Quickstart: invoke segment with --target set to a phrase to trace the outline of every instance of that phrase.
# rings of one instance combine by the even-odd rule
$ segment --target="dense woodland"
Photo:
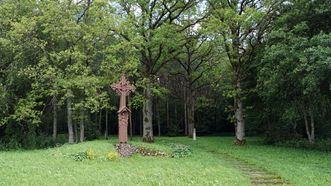
[[[152,142],[160,135],[175,136],[184,135],[191,136],[195,127],[198,135],[233,135],[237,144],[245,144],[245,136],[254,135],[264,136],[266,142],[272,144],[303,141],[312,145],[331,141],[331,1],[327,0],[22,0],[0,0],[0,149],[17,148],[42,148],[65,142],[76,143],[117,134],[117,114],[119,97],[110,87],[124,73],[136,87],[136,91],[128,97],[129,106],[132,111],[129,121],[129,135],[140,135],[143,141]]]

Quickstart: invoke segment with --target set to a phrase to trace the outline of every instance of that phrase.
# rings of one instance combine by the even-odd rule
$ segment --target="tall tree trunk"
[[[297,122],[294,122],[293,127],[293,131],[296,136],[298,134],[297,129]]]
[[[136,120],[133,119],[133,121],[131,117],[132,123],[132,136],[134,136],[136,132]]]
[[[99,134],[102,134],[102,122],[101,124],[102,120],[102,110],[100,110],[99,115],[99,124],[98,122],[99,128]]]
[[[310,115],[311,129],[311,138],[310,143],[313,144],[315,143],[315,124],[313,112],[311,108],[310,107],[309,113],[310,111]]]
[[[129,120],[130,134],[130,138],[132,139],[133,138],[133,134],[132,121],[132,109],[130,101],[130,96],[128,96],[128,104],[130,112],[129,113]]]
[[[57,134],[57,100],[56,96],[54,96],[53,101],[53,132],[52,136],[53,140],[56,140]]]
[[[235,102],[235,116],[236,122],[235,127],[236,131],[236,143],[237,145],[241,145],[245,144],[245,125],[243,109],[243,103],[242,103],[240,91],[241,91],[241,84],[239,80],[238,79],[236,87],[237,91],[239,91],[235,97],[234,104]]]
[[[309,142],[311,141],[310,131],[309,128],[309,124],[306,110],[304,108],[303,110],[303,114],[305,126],[306,132]]]
[[[186,86],[182,87],[184,88],[184,132],[187,137],[188,134],[188,129],[187,114],[187,97],[186,90]]]
[[[174,107],[174,124],[177,125],[179,124],[176,122],[178,122],[178,118],[177,105],[175,100]]]
[[[146,142],[152,142],[154,141],[153,132],[153,127],[152,123],[153,115],[152,110],[153,104],[153,100],[151,86],[150,81],[144,91],[145,97],[145,99],[143,105],[143,141]]]
[[[95,134],[97,134],[98,136],[99,132],[99,126],[98,128],[99,121],[98,112],[95,112],[94,115],[95,119],[94,117],[95,121],[95,126],[94,131],[95,129]]]
[[[218,124],[218,120],[217,119],[218,113],[217,112],[218,110],[217,107],[214,113],[214,122],[217,126]]]
[[[187,111],[188,119],[188,131],[189,137],[193,137],[193,129],[195,128],[194,121],[194,105],[192,104],[191,103],[188,107]]]
[[[161,136],[161,124],[160,111],[158,107],[159,101],[158,99],[157,99],[155,107],[156,112],[157,116],[156,118],[157,120],[158,132],[158,136]]]
[[[108,109],[106,109],[105,118],[106,122],[105,120],[105,133],[104,133],[106,140],[108,137]]]
[[[170,125],[170,121],[169,106],[169,101],[167,97],[166,104],[166,129],[168,130]]]
[[[80,142],[83,142],[85,137],[84,135],[85,133],[85,127],[84,122],[85,124],[84,120],[85,122],[84,114],[84,110],[81,110],[80,117]]]
[[[74,143],[74,135],[73,131],[72,116],[72,101],[70,96],[72,95],[72,91],[70,90],[68,90],[69,97],[67,99],[67,117],[68,133],[69,137],[68,142],[70,143]]]
[[[77,144],[79,141],[78,131],[78,127],[76,123],[77,122],[73,122],[74,131],[74,135],[75,141]]]
[[[315,142],[315,123],[313,113],[310,107],[308,112],[310,117],[310,126],[309,128],[309,123],[308,119],[307,112],[304,108],[303,111],[303,113],[305,125],[305,127],[308,139],[310,144],[314,144]]]
[[[195,126],[194,125],[194,102],[192,93],[191,88],[189,88],[187,94],[187,115],[188,129],[188,133],[189,137],[193,137],[193,130]]]
[[[141,111],[139,113],[139,125],[140,123],[139,130],[139,135],[142,136],[143,126],[143,115],[142,117],[143,113],[143,109],[141,109]]]

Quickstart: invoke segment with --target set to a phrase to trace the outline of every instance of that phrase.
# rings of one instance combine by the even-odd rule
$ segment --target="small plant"
[[[170,146],[170,147],[174,149],[174,150],[171,155],[171,157],[177,158],[186,157],[190,156],[192,153],[192,151],[190,147],[186,145],[180,144],[172,143],[168,145]]]
[[[86,155],[88,159],[92,160],[96,158],[96,154],[94,150],[91,148],[90,148],[86,151]]]
[[[81,152],[76,153],[67,155],[67,157],[69,157],[75,160],[76,161],[84,161],[82,160],[87,159],[92,160],[96,158],[96,154],[95,151],[91,148],[90,147],[87,151]]]
[[[119,158],[119,154],[116,152],[109,152],[106,154],[106,158],[109,160],[115,160]]]
[[[82,160],[87,159],[87,155],[86,152],[77,152],[79,153],[70,154],[69,157],[70,157],[76,161],[84,161]]]

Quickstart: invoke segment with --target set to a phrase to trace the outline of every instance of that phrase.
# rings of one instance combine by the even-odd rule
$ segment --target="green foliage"
[[[123,48],[113,47],[112,43],[121,46],[120,42],[107,32],[104,31],[109,19],[99,19],[109,16],[111,8],[106,1],[94,1],[90,4],[86,1],[71,3],[67,1],[56,2],[52,1],[44,1],[40,2],[28,1],[21,3],[10,1],[2,1],[0,5],[1,15],[0,27],[1,31],[0,36],[0,102],[0,125],[23,125],[26,129],[30,124],[44,129],[48,125],[42,117],[51,111],[52,99],[57,98],[56,105],[60,108],[69,96],[72,100],[74,114],[83,109],[88,113],[94,113],[106,108],[110,108],[108,91],[105,87],[109,86],[122,69],[117,65],[106,60],[113,58],[120,62],[119,52],[131,51],[131,47],[127,45]],[[137,68],[134,58],[127,62],[131,67],[124,67],[129,71]],[[72,95],[66,94],[70,88]],[[126,55],[130,57],[135,55]]]
[[[29,149],[41,149],[50,148],[54,147],[59,146],[67,142],[67,136],[62,134],[58,135],[56,139],[55,140],[51,137],[47,135],[43,134],[35,134],[37,133],[33,130],[35,129],[31,129],[27,132],[24,132],[24,131],[15,135],[11,134],[11,131],[17,130],[15,129],[6,129],[10,131],[7,131],[8,136],[11,136],[11,138],[5,138],[1,140],[0,141],[0,150],[8,150]]]
[[[193,153],[191,148],[187,145],[175,143],[170,143],[169,145],[173,150],[172,154],[171,152],[171,157],[177,158],[181,158],[191,156],[192,154]]]
[[[249,134],[265,134],[268,142],[273,144],[287,140],[306,138],[304,113],[308,116],[308,120],[315,120],[316,138],[330,138],[331,78],[331,44],[330,0],[290,0],[286,1],[270,0],[236,1],[217,0],[201,1],[186,0],[170,1],[114,0],[53,1],[49,0],[38,1],[32,0],[20,1],[0,0],[0,130],[2,149],[14,148],[42,148],[54,146],[58,143],[63,143],[64,135],[56,139],[49,138],[52,128],[52,115],[58,118],[58,133],[66,132],[67,128],[66,102],[71,101],[73,122],[77,131],[81,128],[78,124],[83,120],[85,127],[85,135],[87,140],[98,138],[105,128],[104,110],[111,111],[109,120],[113,121],[118,100],[118,95],[111,91],[110,85],[119,79],[123,72],[137,88],[136,93],[131,95],[129,103],[132,108],[132,123],[138,124],[138,111],[147,99],[154,100],[153,126],[160,123],[161,133],[173,136],[184,133],[184,121],[195,120],[196,129],[202,133],[210,134],[227,125],[225,113],[230,114],[228,121],[235,123],[236,119],[234,114],[238,106],[234,105],[234,99],[243,101],[243,114]],[[153,96],[146,96],[143,91],[149,87]],[[167,102],[170,108],[162,106]],[[101,121],[97,116],[101,112]]]
[[[317,2],[307,1],[294,1],[285,12],[283,16],[279,18],[274,30],[270,33],[264,48],[261,52],[263,56],[257,59],[260,63],[257,70],[257,92],[261,99],[264,106],[264,111],[259,118],[264,118],[263,123],[268,123],[267,129],[268,141],[274,143],[285,139],[290,140],[307,135],[299,130],[304,131],[304,113],[309,109],[315,121],[315,129],[327,127],[330,120],[327,113],[330,111],[330,92],[329,87],[331,80],[329,75],[331,72],[331,62],[330,58],[331,52],[331,40],[330,29],[326,26],[314,27],[316,26],[312,21],[325,14],[324,11],[318,11],[322,6],[330,3],[322,1]],[[303,6],[312,7],[301,12]],[[323,22],[328,20],[320,20],[318,22]],[[324,132],[320,131],[322,136]]]
[[[3,141],[5,140],[0,141],[0,149],[1,151],[6,150],[17,150],[22,148],[21,142],[20,144],[16,139],[11,139],[8,141]]]
[[[80,152],[76,153],[74,153],[67,155],[67,157],[71,158],[76,161],[82,161],[86,159],[90,160],[94,160],[96,157],[96,151],[95,153],[94,149],[90,148],[85,151]]]
[[[294,139],[296,140],[278,141],[275,144],[275,146],[283,147],[294,148],[309,150],[314,150],[324,152],[330,152],[331,150],[331,140],[329,139],[325,139],[317,140],[313,145],[309,143],[306,139]]]
[[[222,92],[223,96],[227,97],[233,100],[232,103],[229,103],[226,111],[230,114],[228,118],[230,122],[240,126],[236,127],[235,130],[240,130],[235,132],[236,138],[242,140],[245,134],[245,119],[247,108],[252,105],[246,105],[246,99],[249,95],[249,93],[254,87],[249,85],[249,78],[252,73],[251,69],[256,56],[256,52],[261,46],[261,44],[272,26],[282,5],[282,1],[275,0],[265,1],[261,0],[253,1],[224,1],[226,0],[217,1],[212,0],[208,2],[211,15],[206,25],[206,31],[215,40],[217,48],[221,52],[225,53],[226,59],[221,66],[225,69],[220,71],[226,74],[222,76],[229,76],[226,78],[222,78],[223,83]]]
[[[76,161],[82,161],[86,159],[87,159],[87,153],[85,152],[77,152],[79,153],[74,153],[69,155],[69,157]]]

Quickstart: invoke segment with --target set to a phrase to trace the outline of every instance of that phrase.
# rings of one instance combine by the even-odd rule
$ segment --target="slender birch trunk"
[[[308,139],[308,140],[310,144],[314,144],[315,142],[315,124],[313,112],[310,106],[308,110],[308,111],[304,108],[303,110],[303,114],[305,126],[306,132]],[[308,118],[308,114],[309,114],[310,119],[310,123],[309,123]],[[307,111],[308,113],[307,115]],[[310,124],[310,127],[309,125]]]

